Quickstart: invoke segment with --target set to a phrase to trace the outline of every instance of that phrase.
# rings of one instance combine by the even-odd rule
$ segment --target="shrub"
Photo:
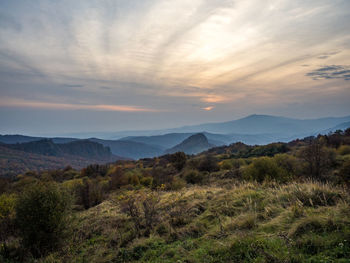
[[[291,176],[300,175],[301,171],[302,168],[299,160],[295,157],[291,155],[287,154],[277,154],[273,158],[277,165],[282,168]]]
[[[159,219],[158,215],[159,213],[158,208],[160,199],[159,198],[159,193],[151,193],[149,194],[142,192],[129,197],[127,197],[121,204],[122,212],[126,213],[130,217],[133,222],[136,233],[139,236],[144,235],[149,237],[150,232],[157,223],[158,223]],[[142,234],[141,230],[144,230]]]
[[[86,177],[85,176],[89,177],[93,177],[104,176],[106,175],[108,171],[108,167],[105,165],[92,164],[92,165],[87,166],[86,168],[82,169],[81,174],[82,177]]]
[[[233,164],[232,164],[231,160],[225,160],[221,163],[220,168],[223,170],[231,170],[233,168]]]
[[[173,190],[179,190],[185,187],[187,182],[182,179],[178,177],[174,177],[170,185],[170,189]]]
[[[14,228],[13,223],[15,208],[16,196],[13,194],[4,194],[0,195],[0,242],[6,241],[7,238],[13,234],[14,234]]]
[[[153,178],[151,177],[142,177],[140,181],[140,184],[146,187],[148,187],[152,186]]]
[[[206,157],[201,160],[199,164],[198,169],[200,171],[212,172],[217,171],[219,170],[219,166],[217,162],[216,158],[210,155],[207,155]]]
[[[114,190],[119,188],[128,184],[128,177],[121,168],[116,166],[111,169],[109,174],[111,179],[110,182],[110,190]]]
[[[350,185],[350,160],[349,160],[345,162],[342,166],[339,172],[339,176],[343,179],[342,180],[348,184],[349,187]]]
[[[201,183],[203,181],[204,177],[202,174],[195,170],[191,170],[185,173],[185,179],[187,183],[194,184]]]
[[[179,171],[181,171],[184,167],[186,163],[187,159],[186,154],[183,152],[177,152],[175,153],[170,155],[170,161],[175,168]]]
[[[78,205],[82,205],[85,209],[95,206],[99,204],[104,200],[105,196],[103,189],[103,185],[102,182],[97,179],[93,179],[83,178],[82,185],[81,184],[77,190],[78,194],[77,203]]]
[[[350,145],[343,145],[338,148],[338,153],[341,155],[345,155],[350,154]]]
[[[253,162],[244,169],[243,174],[243,178],[247,180],[254,180],[261,183],[262,182],[268,180],[266,181],[274,180],[278,181],[283,182],[288,180],[288,174],[283,168],[279,167],[273,159],[268,157],[260,157],[260,158],[253,160]]]
[[[3,194],[1,195],[0,196],[0,220],[10,216],[14,211],[15,203],[16,202],[16,198],[14,194]]]
[[[16,205],[16,224],[19,230],[19,233],[22,239],[23,246],[31,252],[34,257],[39,257],[60,247],[65,239],[70,218],[69,214],[71,205],[71,199],[69,195],[54,184],[37,184],[29,188],[27,188],[20,197]]]
[[[166,168],[158,167],[154,167],[151,172],[151,174],[153,178],[152,187],[155,188],[164,184],[164,185],[171,181],[174,175],[174,168],[170,166],[171,167]]]

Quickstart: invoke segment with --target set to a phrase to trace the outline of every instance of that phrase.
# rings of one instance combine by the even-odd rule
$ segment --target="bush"
[[[181,171],[184,167],[186,163],[187,159],[186,154],[183,152],[177,152],[175,153],[170,155],[169,157],[170,161],[175,168],[179,171]]]
[[[199,171],[214,172],[219,170],[219,166],[216,159],[212,156],[210,155],[208,155],[200,161],[198,169]]]
[[[77,203],[78,205],[82,205],[85,209],[95,206],[99,204],[104,200],[105,196],[103,187],[102,182],[97,179],[93,179],[83,178],[82,183],[77,189]]]
[[[19,230],[19,233],[22,239],[23,246],[31,252],[34,257],[39,257],[60,247],[65,239],[67,234],[67,230],[70,218],[71,198],[67,193],[54,184],[37,184],[29,188],[27,188],[20,197],[16,205],[16,224]]]
[[[113,190],[121,188],[123,186],[127,185],[129,182],[128,177],[125,173],[120,167],[116,166],[116,167],[111,168],[109,172],[110,172],[109,175],[111,179],[110,180],[110,190]]]
[[[260,158],[253,160],[253,162],[244,169],[243,174],[243,178],[247,180],[253,180],[259,182],[274,180],[282,182],[287,181],[289,178],[288,173],[283,168],[278,166],[274,160],[274,159],[267,157],[260,157]]]
[[[343,145],[339,147],[338,152],[340,155],[345,155],[350,154],[350,145]]]
[[[170,189],[173,190],[179,190],[185,187],[186,186],[186,182],[182,179],[178,177],[174,177],[170,185]]]
[[[140,181],[140,184],[146,187],[148,187],[152,186],[153,178],[151,177],[142,177]]]
[[[342,166],[339,172],[339,175],[345,183],[349,186],[350,186],[350,160],[349,160],[345,162]]]
[[[282,168],[291,176],[297,176],[301,174],[302,170],[302,166],[297,158],[291,155],[287,154],[278,154],[274,156],[274,160],[278,166]]]
[[[6,239],[10,236],[14,234],[14,229],[13,222],[15,211],[16,196],[13,194],[4,194],[0,195],[0,242],[6,241]]]
[[[191,170],[185,173],[185,179],[187,183],[194,184],[201,183],[203,181],[204,177],[202,174],[195,170]]]
[[[232,160],[225,160],[221,163],[220,168],[223,170],[229,170],[233,169],[233,165],[231,161]]]

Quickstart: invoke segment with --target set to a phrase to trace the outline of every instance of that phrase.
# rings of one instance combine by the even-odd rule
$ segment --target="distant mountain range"
[[[325,134],[339,129],[343,130],[350,127],[350,116],[335,118],[334,117],[304,120],[266,115],[251,115],[244,118],[228,122],[214,123],[208,123],[165,130],[120,132],[112,133],[102,133],[100,138],[96,137],[83,139],[70,137],[56,137],[52,138],[34,137],[22,135],[0,135],[0,143],[4,143],[0,149],[0,162],[6,154],[2,154],[6,149],[7,153],[11,148],[12,154],[20,152],[22,157],[27,153],[49,157],[64,158],[69,155],[71,160],[75,158],[94,160],[99,162],[124,158],[129,159],[135,159],[158,156],[177,151],[183,151],[189,154],[197,153],[209,149],[210,147],[226,145],[237,142],[242,142],[249,145],[266,144],[273,142],[287,142],[299,138],[321,134]]]
[[[335,118],[334,117],[315,119],[304,119],[304,120],[282,117],[266,115],[251,115],[241,119],[227,122],[215,123],[210,123],[192,126],[187,126],[176,129],[185,132],[195,132],[204,131],[212,133],[227,134],[232,134],[232,133],[248,135],[265,134],[282,134],[286,137],[301,134],[305,134],[316,133],[324,130],[350,121],[350,116]]]
[[[87,138],[94,137],[111,140],[118,140],[125,137],[132,137],[149,136],[185,133],[190,133],[190,135],[206,132],[214,134],[234,134],[239,136],[252,135],[260,135],[277,136],[286,138],[298,136],[302,136],[305,134],[316,134],[318,133],[334,127],[342,123],[346,123],[350,121],[350,116],[342,117],[332,117],[313,119],[298,119],[267,115],[260,115],[254,114],[240,119],[226,122],[210,123],[206,123],[198,125],[185,126],[171,129],[153,130],[133,130],[129,131],[109,132],[77,133],[68,135],[71,137]]]

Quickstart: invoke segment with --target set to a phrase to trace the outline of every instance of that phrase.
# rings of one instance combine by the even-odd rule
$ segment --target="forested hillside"
[[[67,166],[71,166],[77,169],[81,169],[86,166],[92,163],[97,163],[101,164],[115,161],[115,160],[124,158],[113,155],[108,147],[105,147],[98,143],[87,140],[78,140],[66,143],[55,143],[50,139],[42,139],[44,140],[32,141],[23,143],[9,144],[0,144],[0,176],[14,176],[27,171],[40,171],[52,169],[61,169]]]

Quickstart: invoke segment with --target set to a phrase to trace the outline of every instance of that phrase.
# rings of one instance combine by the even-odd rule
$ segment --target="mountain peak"
[[[183,141],[183,142],[196,140],[199,141],[205,142],[208,143],[208,140],[206,136],[202,133],[198,133],[193,135],[192,135]]]
[[[192,135],[183,141],[179,144],[171,148],[166,151],[167,153],[184,152],[187,154],[196,154],[206,150],[214,146],[208,142],[208,141],[207,137],[202,133],[199,133]]]

